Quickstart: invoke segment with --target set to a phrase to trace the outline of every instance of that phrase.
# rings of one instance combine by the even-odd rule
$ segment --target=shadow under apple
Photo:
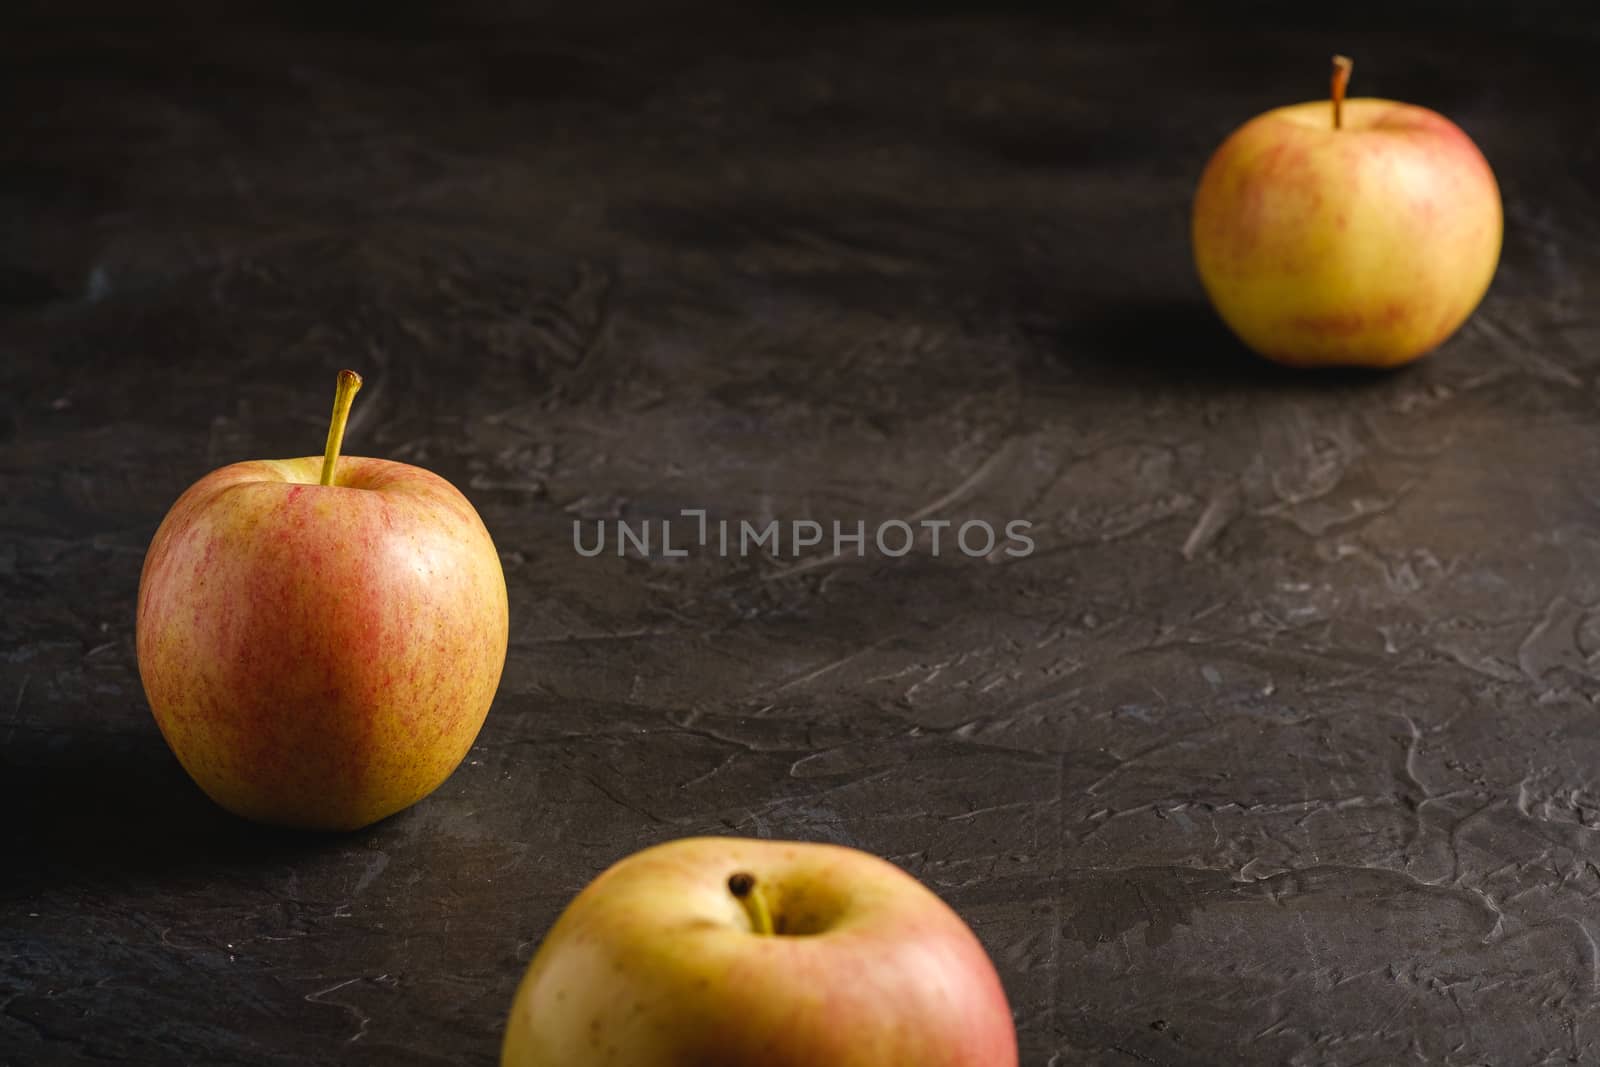
[[[1036,361],[1024,374],[1037,385],[1067,385],[1074,382],[1134,388],[1179,388],[1214,393],[1324,391],[1330,387],[1365,388],[1378,386],[1404,371],[1352,367],[1294,368],[1269,361],[1248,350],[1202,300],[1162,295],[1075,309],[1057,316],[1024,316],[1022,329],[1035,345]]]
[[[219,870],[281,865],[321,853],[350,848],[351,835],[325,835],[263,827],[228,814],[202,794],[154,731],[149,733],[77,733],[17,731],[0,751],[0,803],[7,814],[0,838],[8,874],[0,885],[0,895],[27,895],[67,885],[79,887],[99,881],[125,887],[146,880],[167,880],[188,871],[213,878]]]

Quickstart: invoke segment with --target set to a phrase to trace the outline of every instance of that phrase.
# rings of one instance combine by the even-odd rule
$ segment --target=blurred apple
[[[1482,298],[1496,269],[1502,238],[1502,208],[1496,180],[1479,149],[1457,125],[1429,109],[1383,99],[1343,99],[1351,63],[1336,56],[1332,100],[1279,108],[1252,119],[1226,139],[1203,172],[1193,206],[1192,241],[1200,279],[1223,320],[1251,348],[1270,359],[1293,365],[1398,365],[1435,349],[1465,321]]]
[[[235,463],[204,477],[181,496],[159,526],[145,559],[137,605],[137,655],[146,696],[163,735],[187,772],[220,806],[249,819],[287,826],[339,830],[360,827],[403,809],[437,788],[458,765],[481,727],[499,682],[508,641],[507,594],[497,552],[475,509],[446,480],[413,465],[337,454],[359,375],[342,371],[325,456]]]
[[[904,871],[872,855],[839,846],[724,838],[692,838],[647,849],[612,866],[577,896],[549,932],[516,993],[503,1046],[502,1067],[1016,1067],[1017,1047],[1013,1022],[998,976],[976,937],[948,906]]]

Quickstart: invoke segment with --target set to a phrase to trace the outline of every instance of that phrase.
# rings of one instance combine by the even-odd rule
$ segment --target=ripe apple
[[[1252,119],[1230,135],[1210,159],[1192,205],[1192,240],[1199,276],[1216,310],[1240,339],[1260,354],[1285,364],[1394,366],[1435,349],[1464,322],[1483,296],[1495,272],[1502,240],[1502,206],[1494,175],[1480,151],[1462,129],[1432,110],[1379,98],[1343,99],[1351,62],[1336,56],[1332,100],[1278,108]]]
[[[358,828],[402,809],[436,789],[461,761],[485,718],[503,668],[508,636],[507,590],[496,550],[476,511],[449,482],[417,466],[338,454],[359,375],[343,371],[324,457],[235,463],[208,474],[182,494],[159,526],[144,561],[137,604],[137,657],[147,699],[164,737],[187,772],[220,806],[249,819],[286,826],[335,830]]]
[[[1016,1067],[1018,1054],[1013,1021],[997,974],[976,937],[948,906],[904,871],[870,854],[839,846],[726,838],[690,838],[646,849],[609,868],[576,897],[547,935],[515,995],[502,1050],[502,1067]]]

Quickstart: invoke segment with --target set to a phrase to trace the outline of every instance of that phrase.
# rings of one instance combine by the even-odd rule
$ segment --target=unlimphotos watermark
[[[984,558],[999,552],[1018,559],[1031,555],[1035,548],[1028,520],[1010,520],[998,531],[992,523],[978,518],[958,523],[948,519],[884,520],[870,528],[866,519],[851,523],[833,519],[829,527],[810,519],[756,523],[749,520],[709,520],[706,509],[683,509],[679,515],[695,520],[691,530],[675,536],[671,519],[637,521],[611,520],[609,541],[615,554],[670,558],[687,557],[693,549],[714,551],[718,556],[744,558],[754,553],[775,557],[797,557],[812,552],[865,557],[870,543],[880,555],[897,558],[908,555],[925,539],[927,553],[936,557],[952,549],[971,558]],[[585,531],[585,520],[573,520],[573,547],[579,556],[596,558],[608,550],[608,522],[604,519],[593,520],[592,539]]]

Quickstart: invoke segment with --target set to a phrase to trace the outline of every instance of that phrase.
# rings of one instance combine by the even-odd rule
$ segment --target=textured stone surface
[[[1258,23],[1274,5],[1250,5],[1250,34],[1161,5],[1123,25],[958,10],[924,21],[689,13],[512,19],[484,4],[432,22],[404,6],[376,30],[307,4],[272,22],[17,21],[0,48],[0,739],[0,1064],[490,1064],[515,981],[564,902],[613,859],[675,835],[722,832],[842,841],[892,857],[963,912],[993,954],[1014,1003],[1026,1063],[1600,1063],[1600,490],[1596,35],[1571,5],[1371,11],[1341,32]],[[141,557],[158,520],[185,486],[224,461],[317,451],[335,369],[367,375],[346,449],[430,466],[472,497],[501,548],[513,607],[510,657],[498,700],[469,759],[431,800],[362,834],[309,838],[257,830],[213,810],[165,750],[139,689],[131,625]],[[1356,55],[1355,91],[1438,107],[1475,136],[1501,177],[1509,222],[1502,269],[1479,315],[1433,359],[1392,376],[1290,374],[1251,361],[1213,324],[1188,265],[1187,200],[1209,149],[1250,114],[1317,93],[1331,50]],[[1039,551],[1025,559],[916,552],[900,559],[576,558],[573,517],[664,518],[697,506],[715,518],[1032,520]]]

